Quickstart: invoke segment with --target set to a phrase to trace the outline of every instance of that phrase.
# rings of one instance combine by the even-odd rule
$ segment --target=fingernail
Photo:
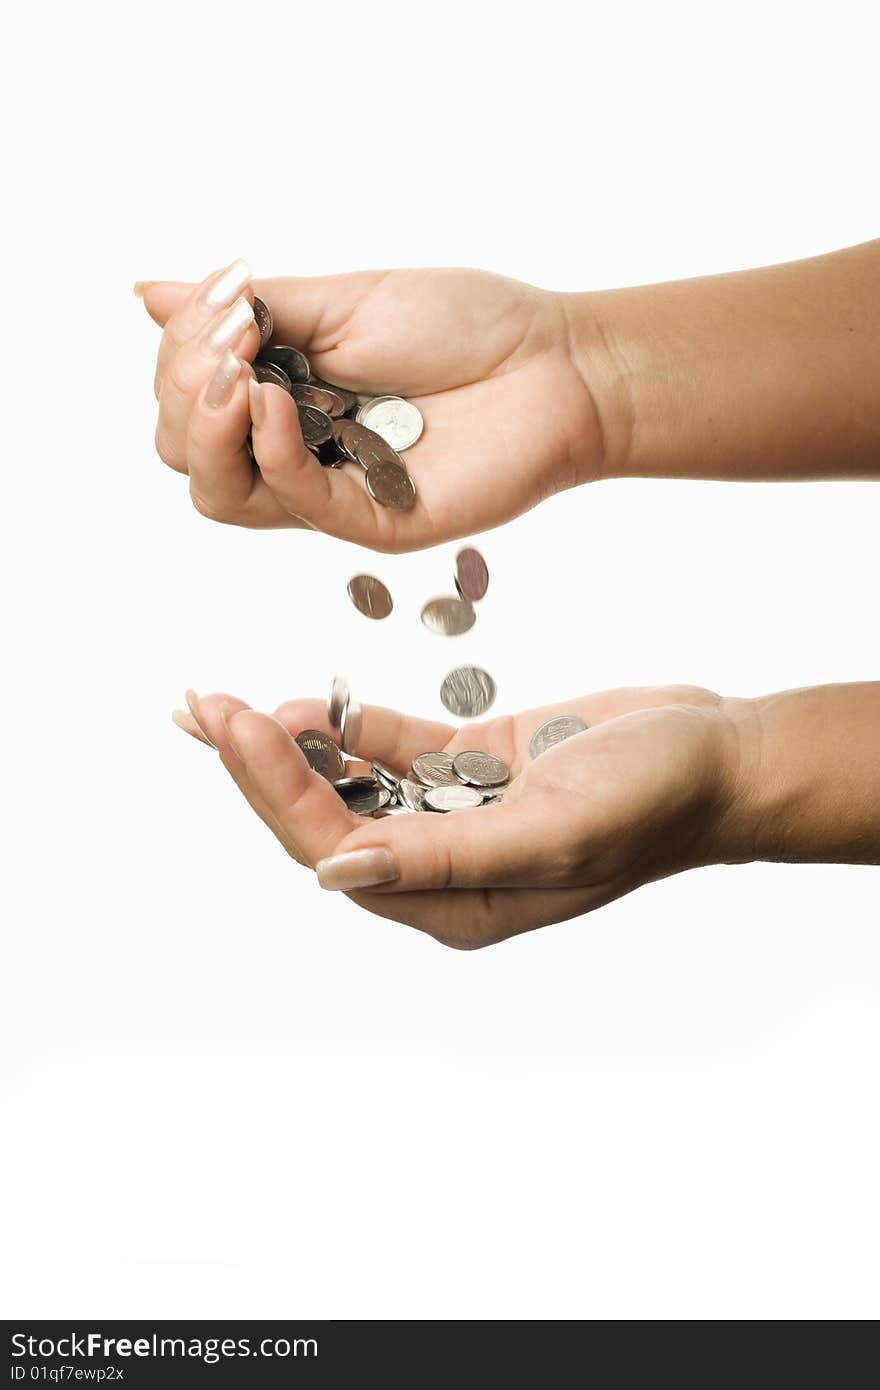
[[[157,282],[149,280],[135,282],[133,288],[134,294],[138,299],[143,299],[146,292]]]
[[[243,291],[253,276],[252,267],[240,257],[225,269],[210,279],[197,297],[197,304],[200,309],[207,312],[214,312],[231,304]]]
[[[206,355],[216,357],[237,343],[254,319],[253,309],[246,299],[240,297],[227,311],[205,334],[201,343],[202,350]]]
[[[240,360],[230,351],[226,349],[214,374],[209,381],[205,390],[205,404],[210,407],[218,408],[224,406],[230,401],[240,374]]]
[[[371,887],[398,879],[399,871],[394,855],[386,848],[371,848],[334,855],[321,860],[316,864],[316,872],[320,886],[325,889],[347,891]]]
[[[188,708],[193,718],[201,731],[204,735],[211,747],[217,748],[207,731],[201,712],[199,698],[194,690],[188,689],[185,693],[185,697]]]
[[[188,716],[183,710],[174,710],[171,715],[172,721],[177,727],[181,729],[194,739],[201,742],[207,746],[213,748],[214,746],[202,731],[194,731],[191,727],[188,721]]]
[[[265,422],[265,398],[262,392],[262,388],[255,378],[251,378],[248,383],[250,414],[253,425],[259,427]]]
[[[243,762],[244,760],[231,730],[229,720],[229,713],[230,707],[228,702],[223,702],[219,709],[219,715],[223,726],[226,733],[229,744],[233,752],[239,760]]]

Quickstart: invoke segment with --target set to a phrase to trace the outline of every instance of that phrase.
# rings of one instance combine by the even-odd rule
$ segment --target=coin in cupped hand
[[[277,365],[284,371],[291,382],[306,382],[310,376],[310,368],[308,360],[303,353],[293,347],[276,345],[262,347],[259,356],[259,360],[272,362]]]
[[[447,784],[454,784],[457,780],[454,772],[452,755],[444,752],[426,752],[414,758],[411,769],[411,777],[427,787],[436,786]]]
[[[588,726],[580,717],[572,715],[564,715],[549,719],[537,729],[530,740],[529,749],[530,758],[534,760],[554,746],[586,730]]]
[[[292,388],[292,383],[284,370],[274,362],[257,359],[252,363],[256,381],[261,384],[274,384],[280,387],[289,394]]]
[[[394,510],[409,510],[414,506],[416,499],[415,487],[407,471],[399,464],[379,461],[371,464],[366,471],[366,486],[373,499],[383,507]]]
[[[271,312],[265,302],[255,295],[253,301],[253,310],[254,318],[260,333],[260,344],[261,348],[267,344],[272,335],[273,329],[273,321]]]
[[[474,788],[463,785],[444,785],[437,787],[429,788],[425,793],[424,801],[426,807],[433,811],[440,812],[474,808],[483,805],[483,798],[480,792]]]
[[[322,444],[332,438],[332,432],[333,421],[325,412],[313,406],[297,402],[297,410],[304,443],[309,444]]]
[[[383,396],[374,398],[361,405],[356,414],[357,421],[377,433],[396,451],[402,451],[413,445],[421,435],[424,424],[421,412],[413,403],[397,396]]]
[[[457,778],[462,782],[477,788],[484,787],[488,788],[500,786],[509,780],[509,768],[502,760],[490,754],[477,750],[467,750],[456,755],[453,761],[453,769]]]
[[[295,741],[302,751],[311,768],[329,781],[334,782],[343,776],[344,768],[344,760],[339,748],[328,735],[319,730],[307,729],[296,736]]]

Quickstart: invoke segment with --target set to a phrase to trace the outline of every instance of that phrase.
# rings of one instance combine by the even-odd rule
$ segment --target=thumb
[[[489,888],[536,886],[559,887],[568,883],[576,858],[571,847],[554,828],[554,819],[540,797],[522,801],[448,813],[426,813],[389,817],[358,829],[344,840],[333,855],[316,863],[317,875],[322,888],[348,891],[382,887],[383,891],[400,892],[454,888]]]
[[[183,282],[154,281],[150,282],[138,282],[135,286],[135,295],[141,298],[150,317],[162,328],[177,311],[181,309],[195,288],[195,284]]]

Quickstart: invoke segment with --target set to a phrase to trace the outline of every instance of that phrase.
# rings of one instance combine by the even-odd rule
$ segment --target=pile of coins
[[[500,803],[510,779],[510,769],[500,758],[481,750],[464,750],[456,754],[440,751],[428,751],[414,758],[408,773],[400,774],[377,758],[368,763],[346,763],[344,753],[355,755],[361,734],[362,716],[361,706],[351,700],[348,682],[342,675],[333,678],[328,707],[328,720],[340,736],[341,747],[325,732],[313,729],[303,730],[295,739],[312,769],[329,781],[350,810],[362,816],[427,812],[444,813]],[[564,715],[549,719],[534,732],[528,749],[533,760],[554,746],[586,730],[587,726],[578,716]],[[352,765],[366,771],[351,772]]]
[[[350,461],[364,469],[366,489],[378,505],[395,510],[408,510],[416,504],[416,489],[399,451],[414,445],[422,433],[423,421],[417,406],[399,397],[387,396],[363,399],[347,389],[313,376],[307,357],[295,347],[268,344],[274,328],[269,306],[255,296],[254,315],[262,340],[253,367],[257,382],[278,385],[291,396],[296,405],[304,441],[324,467],[340,467]]]

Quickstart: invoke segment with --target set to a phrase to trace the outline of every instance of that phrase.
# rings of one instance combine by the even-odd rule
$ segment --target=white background
[[[250,534],[208,523],[188,506],[185,482],[153,457],[152,368],[158,333],[130,291],[135,278],[196,278],[242,254],[264,275],[418,264],[476,264],[553,288],[598,288],[733,269],[813,254],[876,236],[876,42],[867,5],[495,4],[154,4],[21,8],[3,62],[4,129],[11,140],[4,236],[6,710],[3,741],[7,910],[3,932],[2,1311],[8,1316],[836,1317],[877,1315],[880,936],[876,870],[827,866],[714,868],[653,885],[595,915],[469,955],[360,912],[288,860],[206,751],[168,722],[186,687],[229,690],[265,707],[293,694],[324,694],[333,670],[347,670],[358,696],[434,716],[451,648],[419,626],[419,603],[449,587],[453,545],[407,558],[372,557],[315,534]],[[566,494],[482,542],[493,580],[476,628],[455,649],[497,676],[500,712],[604,686],[690,680],[734,695],[876,675],[877,488],[868,484],[756,485],[627,481]],[[398,604],[388,624],[371,627],[347,603],[345,583],[362,566],[387,580]]]

